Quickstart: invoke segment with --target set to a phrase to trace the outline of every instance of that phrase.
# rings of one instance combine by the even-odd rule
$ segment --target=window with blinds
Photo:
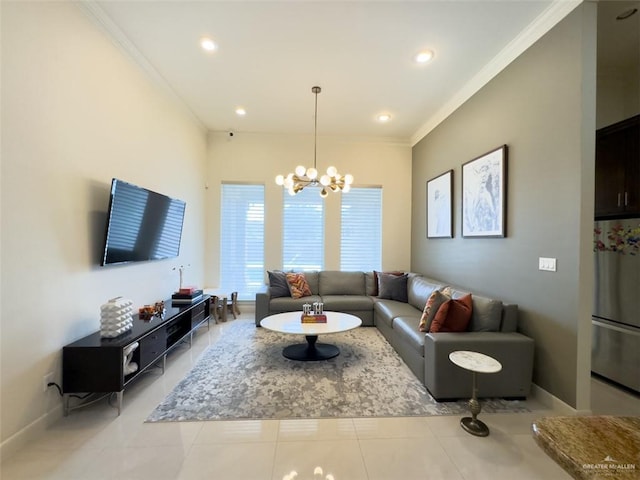
[[[341,244],[340,267],[342,271],[364,271],[381,270],[382,232],[382,187],[354,187],[347,194],[342,194],[341,207]]]
[[[287,271],[322,270],[324,266],[324,200],[320,197],[318,188],[306,188],[292,197],[287,191],[283,191],[283,269]]]
[[[242,184],[222,184],[221,221],[220,283],[223,288],[229,291],[238,291],[238,300],[254,300],[257,292],[263,287],[264,269],[264,185]]]

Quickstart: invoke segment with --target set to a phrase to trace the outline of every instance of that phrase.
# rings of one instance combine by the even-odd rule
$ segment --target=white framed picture
[[[462,237],[506,237],[507,151],[507,145],[501,146],[462,165]]]
[[[453,169],[427,181],[427,238],[453,238]]]

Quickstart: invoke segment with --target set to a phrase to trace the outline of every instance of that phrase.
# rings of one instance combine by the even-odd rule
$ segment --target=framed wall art
[[[453,170],[450,170],[432,179],[427,181],[427,238],[453,238]]]
[[[462,237],[506,237],[507,179],[507,145],[503,145],[462,165]]]

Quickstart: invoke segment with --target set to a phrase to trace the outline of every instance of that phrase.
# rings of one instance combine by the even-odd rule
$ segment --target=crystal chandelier
[[[325,174],[318,178],[318,172],[316,168],[317,162],[317,97],[321,90],[320,86],[313,86],[312,91],[315,95],[314,138],[314,162],[313,167],[306,168],[301,165],[297,166],[294,172],[290,173],[286,176],[281,175],[277,175],[275,180],[276,184],[282,186],[287,189],[290,195],[294,195],[301,191],[308,186],[322,186],[320,196],[324,198],[328,195],[328,191],[336,192],[340,191],[345,193],[349,191],[353,182],[353,176],[349,174],[341,175],[334,166],[328,167]]]

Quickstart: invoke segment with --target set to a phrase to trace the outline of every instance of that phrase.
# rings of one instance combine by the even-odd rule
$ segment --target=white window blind
[[[264,185],[234,184],[222,184],[221,213],[221,245],[220,260],[221,276],[220,280],[221,288],[231,291],[238,291],[238,300],[254,300],[256,292],[262,288],[264,275]]]
[[[283,203],[283,267],[284,271],[322,270],[324,266],[324,200],[320,197],[318,188],[306,188],[294,196],[289,195],[287,191],[283,191],[284,198]]]
[[[340,267],[342,271],[364,271],[381,270],[382,230],[382,189],[378,187],[354,187],[347,194],[342,194],[341,211],[341,263]]]

